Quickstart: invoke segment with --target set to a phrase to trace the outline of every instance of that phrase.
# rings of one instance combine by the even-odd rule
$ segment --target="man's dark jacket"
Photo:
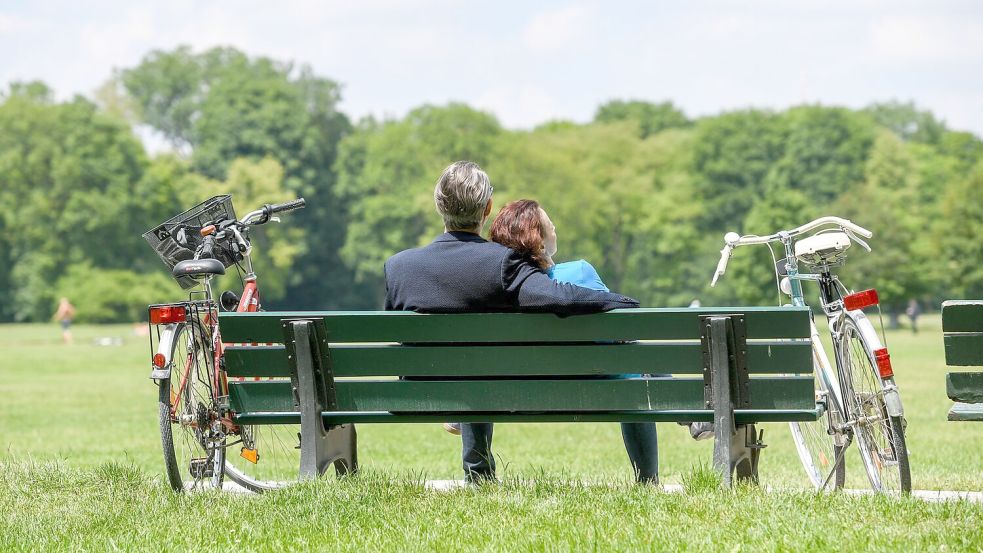
[[[426,313],[483,312],[543,312],[563,314],[592,313],[614,309],[639,307],[637,300],[618,294],[593,290],[555,281],[521,255],[502,245],[485,240],[476,234],[464,232],[446,232],[427,246],[403,251],[391,257],[385,264],[387,291],[385,309],[414,311]]]

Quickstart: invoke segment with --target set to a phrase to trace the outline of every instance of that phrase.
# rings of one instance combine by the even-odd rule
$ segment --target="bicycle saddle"
[[[827,232],[814,235],[795,242],[795,255],[801,261],[809,265],[832,265],[841,263],[846,258],[846,251],[851,247],[851,240],[845,232]]]
[[[181,261],[174,265],[172,272],[173,277],[187,276],[220,275],[225,275],[225,267],[223,263],[217,259],[208,258],[195,260],[194,259]]]

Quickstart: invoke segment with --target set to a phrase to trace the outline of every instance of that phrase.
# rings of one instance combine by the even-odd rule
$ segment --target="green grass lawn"
[[[914,499],[818,496],[808,490],[786,425],[766,424],[761,476],[764,485],[793,490],[767,494],[751,489],[729,493],[696,487],[683,495],[630,486],[630,470],[616,424],[515,424],[496,427],[495,447],[504,486],[449,492],[425,491],[421,480],[460,478],[460,441],[434,425],[360,425],[359,430],[361,476],[340,483],[332,478],[261,497],[204,492],[190,497],[172,495],[164,484],[156,415],[156,387],[148,378],[150,353],[146,339],[134,336],[131,326],[83,326],[75,329],[76,345],[64,346],[54,325],[1,325],[0,330],[0,544],[0,549],[88,548],[203,549],[343,548],[348,549],[580,549],[584,548],[729,549],[734,544],[770,549],[927,549],[944,543],[951,549],[979,550],[983,545],[983,507],[964,503],[933,505]],[[906,410],[914,487],[983,491],[983,424],[948,423],[939,317],[925,317],[919,335],[903,330],[887,335]],[[712,443],[692,441],[682,427],[660,423],[660,459],[664,483],[692,483],[710,460]],[[848,459],[848,485],[861,488],[865,482],[858,456]],[[121,337],[123,346],[95,346],[98,337]]]

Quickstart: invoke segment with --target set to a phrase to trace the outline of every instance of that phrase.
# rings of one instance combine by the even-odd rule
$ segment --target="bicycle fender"
[[[849,315],[853,318],[858,328],[863,335],[868,345],[873,351],[883,347],[880,337],[877,333],[875,328],[866,316],[861,310],[849,311]],[[899,391],[892,378],[883,382],[883,395],[885,407],[890,417],[903,416],[903,408]],[[871,363],[876,367],[876,360],[871,359]]]
[[[900,417],[904,415],[900,395],[895,385],[892,383],[886,383],[884,390],[884,403],[889,416],[894,417]]]
[[[169,357],[172,350],[173,341],[177,335],[178,323],[173,323],[165,326],[160,334],[160,341],[157,349],[157,353],[162,355],[164,359],[163,367],[158,368],[157,366],[152,364],[153,369],[149,378],[155,380],[169,378],[172,364],[172,360]]]

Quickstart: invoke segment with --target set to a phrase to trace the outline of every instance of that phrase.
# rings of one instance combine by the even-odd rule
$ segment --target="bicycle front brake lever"
[[[871,252],[871,248],[865,241],[861,239],[852,231],[848,229],[844,228],[843,231],[853,240],[863,247],[867,252]]]

